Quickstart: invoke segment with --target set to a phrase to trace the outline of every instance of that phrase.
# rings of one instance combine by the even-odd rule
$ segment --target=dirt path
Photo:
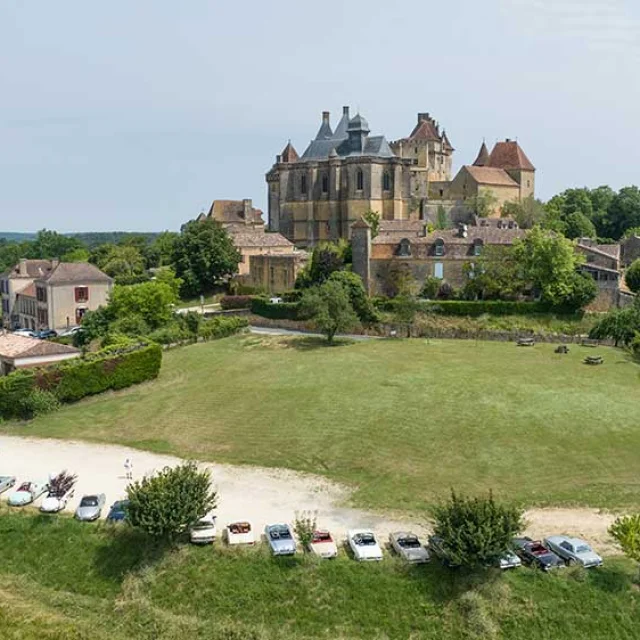
[[[318,512],[318,523],[342,537],[351,527],[372,527],[384,538],[390,531],[409,528],[419,534],[428,533],[424,523],[389,518],[368,512],[343,506],[349,498],[349,489],[318,477],[285,470],[215,464],[205,464],[211,471],[215,486],[219,492],[218,517],[220,523],[241,519],[251,520],[256,528],[261,529],[268,523],[292,520],[296,511],[313,510]],[[0,475],[15,475],[19,481],[45,479],[51,474],[66,469],[78,475],[75,497],[66,508],[72,512],[84,493],[106,493],[108,505],[125,496],[126,484],[124,462],[129,457],[133,463],[134,479],[166,466],[180,462],[178,458],[150,453],[118,446],[7,436],[0,435]],[[614,550],[606,531],[614,516],[587,509],[538,509],[527,512],[527,534],[537,538],[556,533],[579,535],[589,540],[602,551],[610,552]]]

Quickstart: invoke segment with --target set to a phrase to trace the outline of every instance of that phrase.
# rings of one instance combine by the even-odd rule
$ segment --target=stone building
[[[0,332],[0,375],[6,375],[17,369],[44,366],[58,363],[64,360],[77,358],[81,356],[81,351],[71,346],[14,334],[10,333]]]
[[[426,138],[426,134],[416,132],[411,146],[406,146],[406,156],[398,156],[383,136],[372,136],[366,119],[359,114],[351,119],[348,107],[344,107],[342,117],[334,131],[331,126],[329,112],[323,112],[321,125],[316,136],[300,157],[291,143],[287,145],[267,174],[269,223],[270,229],[281,233],[298,246],[312,246],[323,240],[335,240],[349,237],[352,225],[368,210],[377,211],[384,220],[399,220],[419,217],[419,204],[412,194],[414,169],[425,169],[425,181],[428,174],[426,168],[435,156],[431,151],[436,142]],[[448,146],[441,154],[451,154],[450,145],[443,140],[437,144]],[[395,147],[405,149],[399,141]]]
[[[282,293],[293,289],[297,276],[307,263],[309,257],[306,251],[296,250],[288,253],[267,253],[251,256],[250,263],[250,271],[246,283],[254,287],[259,288],[269,293]]]

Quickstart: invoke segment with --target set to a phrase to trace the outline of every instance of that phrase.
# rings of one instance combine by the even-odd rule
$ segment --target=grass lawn
[[[445,569],[434,563],[420,567],[408,567],[392,556],[377,564],[357,564],[344,554],[335,561],[319,561],[303,556],[273,559],[262,546],[252,550],[232,550],[218,545],[204,548],[184,547],[164,554],[126,527],[79,523],[66,516],[42,516],[30,511],[8,512],[6,508],[0,512],[0,536],[3,542],[3,558],[0,564],[0,635],[3,639],[40,640],[96,639],[101,640],[181,640],[185,638],[215,640],[327,639],[372,640],[461,640],[466,639],[553,640],[620,640],[637,637],[640,593],[633,582],[638,570],[624,558],[607,559],[605,566],[594,571],[568,570],[552,576],[524,568],[505,574],[494,572],[479,577]]]
[[[145,449],[217,461],[282,467],[318,473],[353,486],[356,505],[382,509],[417,510],[448,493],[451,487],[470,493],[492,489],[501,497],[515,499],[527,505],[579,504],[607,508],[640,506],[640,368],[620,349],[572,347],[569,355],[554,355],[554,344],[519,348],[510,343],[461,341],[377,340],[326,347],[320,340],[247,335],[167,351],[159,380],[120,392],[94,397],[28,423],[4,423],[0,428],[4,432],[121,443]],[[594,367],[582,364],[584,355],[602,353],[606,364]]]

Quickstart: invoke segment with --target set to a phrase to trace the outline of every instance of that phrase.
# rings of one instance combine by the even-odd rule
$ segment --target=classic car
[[[602,558],[596,553],[592,549],[586,541],[564,535],[558,535],[549,537],[544,539],[544,543],[549,549],[562,558],[569,564],[579,564],[587,568],[596,567],[603,564]]]
[[[254,545],[256,542],[255,535],[251,523],[245,521],[228,523],[225,531],[227,543],[230,545]]]
[[[383,556],[382,550],[373,532],[366,529],[356,529],[348,531],[347,538],[348,544],[353,554],[354,559],[358,561],[378,561],[382,560]]]
[[[20,485],[18,489],[9,495],[8,500],[8,504],[12,506],[22,506],[30,504],[47,491],[48,487],[47,483],[41,482],[25,482]]]
[[[521,566],[522,562],[519,556],[512,551],[508,551],[500,558],[498,567],[503,570],[513,568],[517,568]]]
[[[423,546],[419,539],[415,534],[408,532],[392,532],[389,536],[389,541],[392,548],[396,554],[406,561],[412,563],[424,563],[429,561],[430,557],[429,551]]]
[[[105,494],[91,494],[83,496],[75,512],[76,519],[83,521],[96,521],[100,516],[106,500]]]
[[[549,571],[555,569],[564,567],[565,565],[562,559],[551,550],[544,546],[542,542],[533,540],[527,536],[520,538],[515,538],[513,542],[516,553],[525,564],[536,566],[545,571]]]
[[[333,558],[337,557],[338,551],[337,546],[329,531],[325,530],[315,530],[313,534],[312,538],[308,546],[311,552],[321,558]]]
[[[63,510],[66,506],[69,500],[74,494],[74,487],[76,482],[77,476],[70,474],[66,471],[62,472],[52,477],[49,482],[47,494],[41,503],[40,511],[47,513],[54,513]]]
[[[190,528],[190,541],[195,544],[210,544],[214,542],[217,535],[216,516],[210,512],[203,517],[194,525]]]
[[[265,526],[265,536],[273,554],[274,555],[293,555],[296,551],[296,543],[289,525],[285,524],[274,524]]]
[[[16,476],[0,476],[0,494],[3,493],[14,486],[16,481]]]
[[[113,503],[113,505],[111,506],[108,514],[106,520],[111,523],[121,522],[125,520],[127,515],[126,511],[129,501],[127,500],[121,500]]]

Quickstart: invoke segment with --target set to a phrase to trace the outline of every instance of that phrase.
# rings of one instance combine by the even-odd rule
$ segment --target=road
[[[326,336],[320,333],[310,332],[299,330],[293,330],[277,328],[265,327],[250,326],[251,333],[262,335],[300,336],[325,338]],[[381,339],[377,336],[373,336],[357,334],[339,334],[334,337],[337,338],[345,338],[358,341],[374,339]]]

